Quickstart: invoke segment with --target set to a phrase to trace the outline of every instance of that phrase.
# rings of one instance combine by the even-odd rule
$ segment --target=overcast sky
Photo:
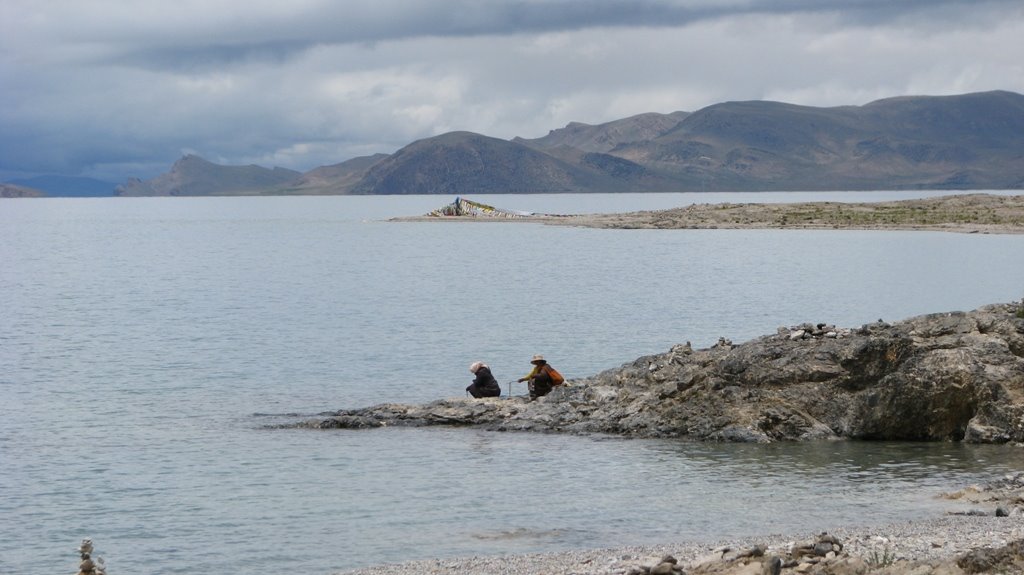
[[[278,166],[302,171],[377,152],[390,153],[415,140],[454,130],[467,130],[501,138],[541,136],[572,121],[596,124],[645,112],[692,111],[727,100],[774,100],[816,106],[859,104],[897,95],[944,95],[1000,89],[1024,93],[1024,1],[1013,0],[339,0],[0,0],[0,180],[43,174],[83,175],[119,182],[133,176],[146,179],[164,172],[183,154],[193,153],[220,164]]]

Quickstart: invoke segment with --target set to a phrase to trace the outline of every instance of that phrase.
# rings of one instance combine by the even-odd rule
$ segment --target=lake
[[[736,343],[806,321],[846,327],[940,311],[965,310],[1024,297],[1024,236],[926,232],[738,230],[600,230],[511,223],[387,222],[388,217],[422,214],[454,199],[445,196],[392,197],[0,199],[0,391],[5,409],[0,422],[0,538],[8,571],[18,573],[74,572],[79,540],[89,536],[113,573],[200,573],[215,575],[270,569],[313,575],[377,563],[441,556],[516,553],[723,537],[885,522],[940,513],[950,505],[935,494],[1024,466],[1021,450],[992,446],[872,443],[733,445],[486,432],[466,429],[274,430],[266,426],[285,417],[387,402],[420,402],[463,395],[472,361],[486,361],[504,387],[530,370],[529,357],[541,352],[569,379],[599,372],[687,341],[704,348],[725,336]],[[478,196],[471,199],[510,209],[554,213],[585,213],[667,208],[695,202],[867,201],[923,197],[929,192],[563,195]]]

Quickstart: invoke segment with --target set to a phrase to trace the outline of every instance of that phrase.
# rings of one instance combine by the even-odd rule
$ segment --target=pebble
[[[801,534],[779,534],[710,543],[690,542],[652,546],[633,546],[609,549],[595,549],[519,555],[479,556],[458,558],[425,560],[375,566],[343,572],[337,575],[498,575],[625,575],[643,572],[643,567],[651,568],[659,564],[657,559],[672,556],[682,568],[715,553],[716,549],[751,549],[757,546],[765,546],[768,552],[783,553],[796,542],[817,541],[820,533]],[[886,552],[899,559],[920,560],[949,559],[976,547],[998,547],[1024,537],[1024,523],[1012,518],[989,516],[948,516],[932,519],[872,527],[838,528],[827,533],[842,543],[843,552],[866,560]]]

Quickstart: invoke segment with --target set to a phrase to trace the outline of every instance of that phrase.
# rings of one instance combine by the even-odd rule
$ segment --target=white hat
[[[471,372],[475,374],[481,367],[485,367],[483,363],[479,361],[472,363],[469,369]]]
[[[531,363],[544,362],[546,362],[542,354],[535,354],[531,360]]]

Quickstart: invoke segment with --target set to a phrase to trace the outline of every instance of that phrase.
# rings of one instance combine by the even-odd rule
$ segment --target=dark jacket
[[[475,398],[486,397],[498,397],[501,393],[501,389],[499,384],[490,371],[489,367],[483,366],[478,369],[472,384],[467,389]]]

